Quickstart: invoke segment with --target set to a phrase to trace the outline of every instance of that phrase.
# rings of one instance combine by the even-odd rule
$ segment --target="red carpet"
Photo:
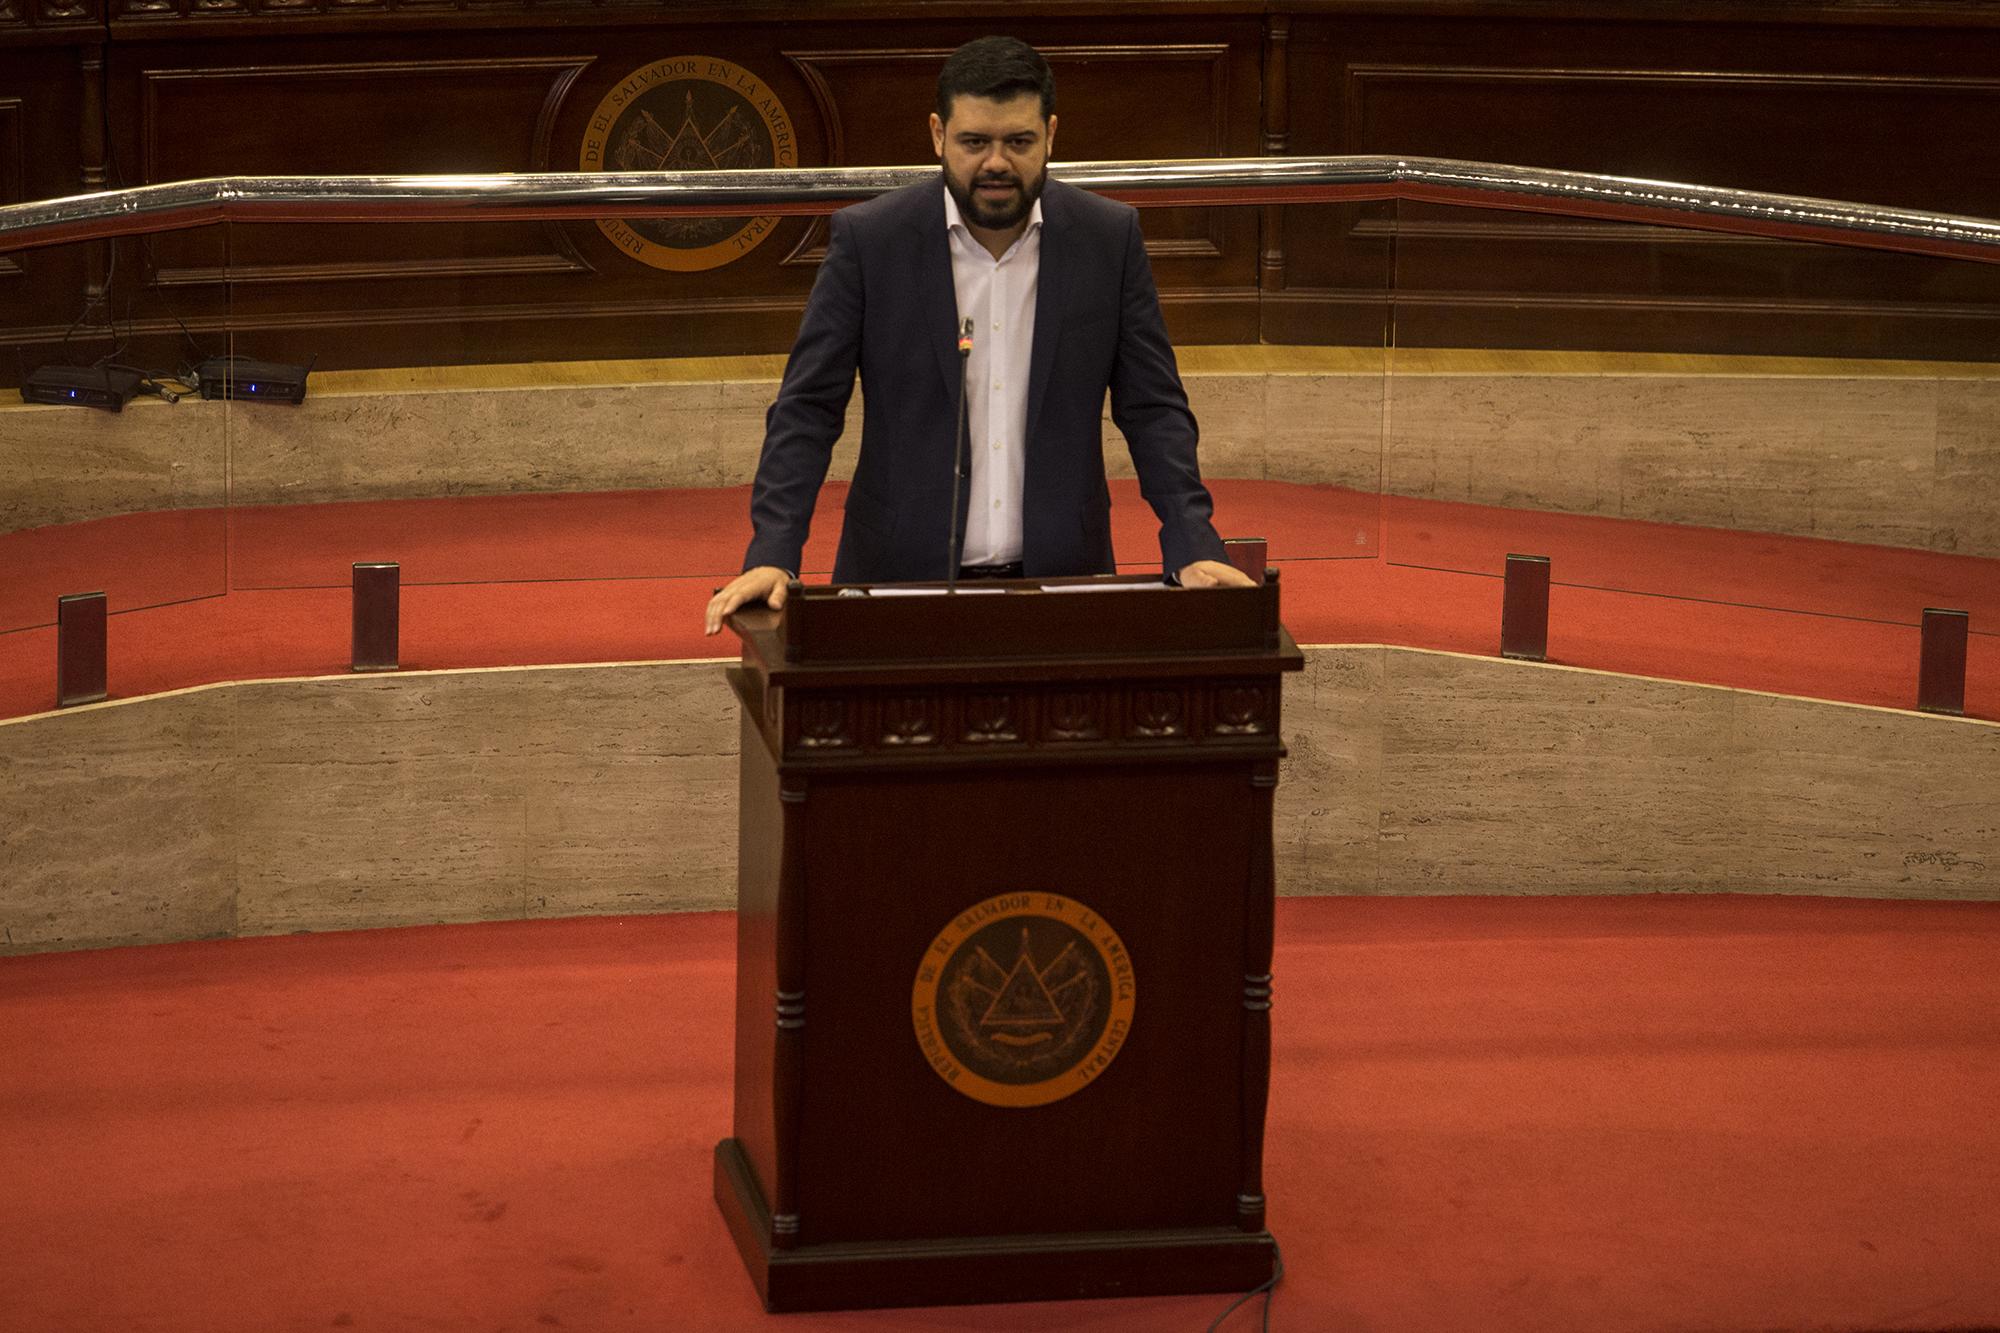
[[[0,567],[16,572],[1,589],[0,717],[53,707],[53,599],[62,591],[106,590],[111,603],[111,689],[122,697],[218,680],[341,672],[348,658],[348,568],[355,560],[396,559],[404,566],[403,663],[412,668],[720,656],[728,646],[699,635],[699,610],[748,539],[745,488],[589,495],[515,496],[266,507],[133,516],[0,536]],[[1285,577],[1287,622],[1301,642],[1377,642],[1489,654],[1497,649],[1501,561],[1509,550],[1552,555],[1557,581],[1551,604],[1550,656],[1560,663],[1903,708],[1914,702],[1920,610],[1930,604],[1968,609],[1973,617],[1966,704],[1974,716],[2000,717],[2000,563],[1888,548],[1379,497],[1327,487],[1223,479],[1214,483],[1223,530],[1265,535]],[[1155,550],[1152,519],[1131,482],[1114,483],[1114,539],[1129,558]],[[830,570],[842,488],[830,487],[806,561],[809,577]]]
[[[1318,899],[1279,904],[1277,1046],[1266,1172],[1289,1269],[1272,1325],[1310,1331],[1963,1330],[2000,1323],[2000,906],[1773,898],[1639,896],[1579,899]],[[0,1329],[218,1333],[294,1330],[1201,1330],[1226,1302],[1212,1297],[765,1318],[708,1199],[709,1151],[727,1124],[733,919],[706,915],[520,923],[194,944],[0,960]]]

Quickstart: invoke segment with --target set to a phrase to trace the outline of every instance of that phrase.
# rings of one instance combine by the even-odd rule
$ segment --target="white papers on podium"
[[[980,585],[968,586],[961,584],[954,589],[938,586],[883,586],[843,589],[840,596],[893,597],[959,595],[999,595],[1020,589]],[[1035,591],[1051,593],[1088,593],[1154,590],[1168,590],[1174,586],[1161,581],[1130,583],[1085,583],[1042,585]]]

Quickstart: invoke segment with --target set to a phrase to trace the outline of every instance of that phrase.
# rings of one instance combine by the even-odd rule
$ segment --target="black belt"
[[[958,577],[962,580],[995,579],[1017,579],[1023,577],[1023,564],[1019,560],[1011,563],[983,565],[969,565],[961,566]]]

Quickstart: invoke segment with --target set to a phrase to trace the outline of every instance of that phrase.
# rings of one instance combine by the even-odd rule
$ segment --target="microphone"
[[[973,321],[968,317],[961,322],[955,342],[961,368],[957,389],[957,419],[954,462],[954,482],[951,500],[951,518],[947,554],[947,592],[954,591],[961,562],[960,553],[961,494],[967,483],[968,461],[968,426],[965,407],[969,358],[973,345]]]

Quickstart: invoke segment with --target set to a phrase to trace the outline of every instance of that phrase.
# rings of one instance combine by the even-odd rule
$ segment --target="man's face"
[[[1005,100],[961,94],[953,100],[949,121],[941,121],[934,112],[929,119],[935,149],[942,164],[945,182],[967,223],[984,229],[1000,231],[1010,230],[1025,220],[1043,190],[1057,117],[1042,118],[1038,94],[1024,93]]]

